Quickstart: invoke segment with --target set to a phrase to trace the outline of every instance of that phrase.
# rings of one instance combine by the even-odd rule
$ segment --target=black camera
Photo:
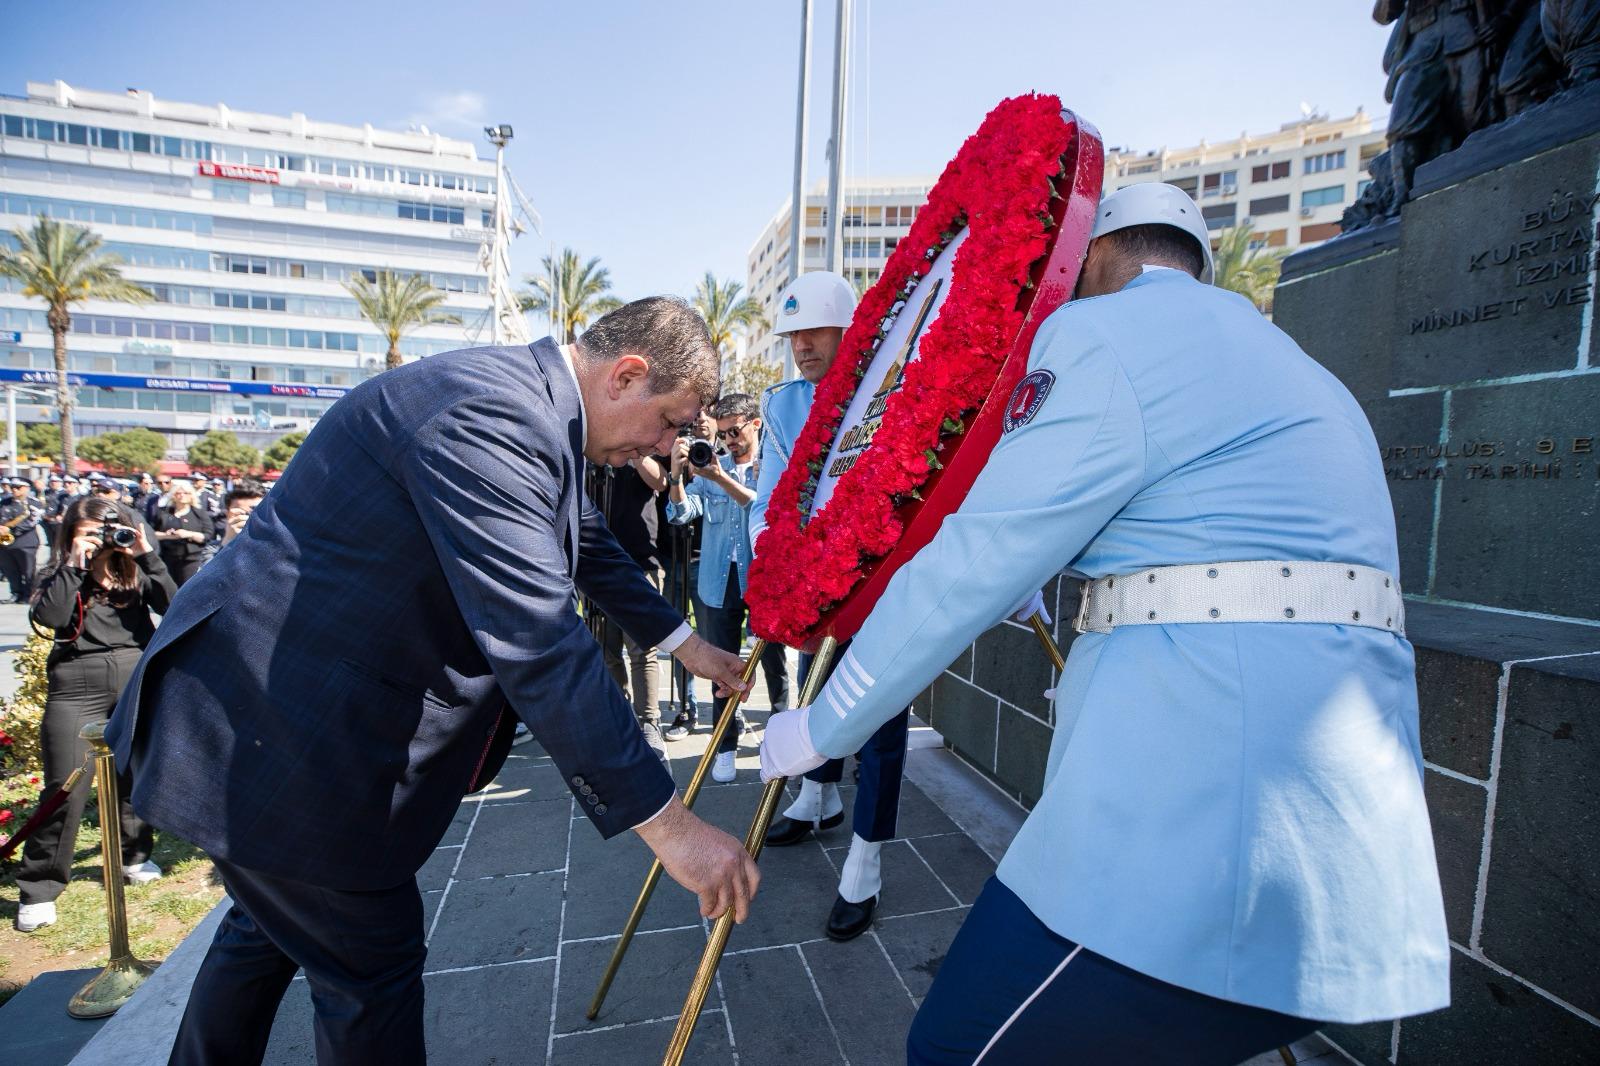
[[[695,440],[690,445],[688,452],[688,461],[692,466],[704,468],[716,463],[716,454],[714,448],[709,442],[702,440]]]
[[[112,546],[120,548],[131,548],[137,542],[137,534],[133,529],[106,520],[102,527],[101,534],[102,546]]]

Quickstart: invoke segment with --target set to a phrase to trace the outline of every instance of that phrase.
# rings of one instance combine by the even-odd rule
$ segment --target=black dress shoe
[[[842,810],[816,823],[805,820],[797,820],[782,816],[770,826],[765,838],[765,846],[774,847],[788,846],[798,843],[810,832],[831,829],[843,823],[844,814]]]
[[[840,942],[848,941],[860,935],[870,927],[878,898],[876,894],[863,902],[850,903],[837,894],[826,924],[826,934],[829,939]]]

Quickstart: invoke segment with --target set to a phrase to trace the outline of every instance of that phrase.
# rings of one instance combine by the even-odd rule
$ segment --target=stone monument
[[[1351,388],[1375,428],[1395,507],[1409,636],[1416,648],[1426,784],[1452,943],[1452,1007],[1398,1023],[1332,1027],[1324,1034],[1354,1059],[1370,1066],[1575,1066],[1600,1062],[1600,565],[1600,348],[1595,311],[1600,211],[1600,0],[1378,0],[1373,17],[1395,29],[1384,61],[1393,108],[1389,149],[1370,163],[1372,182],[1345,215],[1344,236],[1287,258],[1274,303],[1275,322]],[[1055,681],[1025,628],[1006,622],[986,633],[919,697],[915,708],[957,753],[1025,807],[1038,800],[1055,719],[1045,692]],[[1048,593],[1062,644],[1071,641],[1078,583],[1062,577]]]
[[[1600,523],[1600,350],[1595,333],[1597,219],[1600,215],[1600,81],[1596,81],[1600,3],[1412,4],[1404,5],[1387,58],[1395,108],[1390,150],[1373,162],[1373,185],[1345,217],[1346,235],[1286,259],[1274,306],[1276,322],[1356,393],[1374,427],[1395,505],[1410,638],[1417,647],[1426,779],[1453,948],[1453,1006],[1445,1012],[1392,1024],[1338,1028],[1325,1034],[1362,1063],[1578,1064],[1600,1061],[1600,807],[1600,569],[1592,558]],[[1432,101],[1407,94],[1406,78],[1431,79]],[[1478,42],[1452,58],[1448,40]],[[1379,20],[1402,5],[1378,4]],[[1404,23],[1426,17],[1422,32]]]

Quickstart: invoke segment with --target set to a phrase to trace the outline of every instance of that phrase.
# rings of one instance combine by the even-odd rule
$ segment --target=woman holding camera
[[[78,736],[84,725],[106,721],[155,629],[150,612],[164,613],[177,588],[145,531],[146,527],[112,500],[91,496],[75,498],[65,509],[45,573],[34,591],[30,619],[36,627],[53,630],[54,644],[47,661],[48,690],[40,729],[44,768],[42,799],[53,795],[88,755],[88,744]],[[86,775],[64,805],[26,841],[18,880],[21,904],[15,925],[27,933],[55,921],[55,901],[69,881],[76,835],[91,786]],[[129,783],[125,771],[120,794],[124,875],[131,884],[160,878],[161,870],[149,860],[153,842],[152,828],[136,817],[128,801]]]
[[[180,587],[197,572],[205,558],[207,546],[215,534],[215,523],[212,517],[196,505],[197,497],[192,483],[185,480],[173,481],[170,493],[170,504],[156,512],[154,520],[162,558],[176,586]]]

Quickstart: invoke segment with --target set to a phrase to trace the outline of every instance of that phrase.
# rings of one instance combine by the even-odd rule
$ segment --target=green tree
[[[259,450],[239,441],[233,433],[227,431],[211,430],[188,448],[187,459],[192,468],[214,475],[234,475],[253,471],[261,467],[262,457]]]
[[[18,426],[17,448],[20,455],[40,458],[55,459],[60,453],[61,439],[59,428],[51,423],[36,423]]]
[[[12,231],[16,248],[0,247],[0,275],[20,282],[23,295],[42,299],[47,307],[47,323],[52,333],[59,419],[60,455],[64,469],[72,471],[75,460],[72,412],[74,401],[67,375],[67,336],[71,323],[69,304],[94,299],[142,304],[154,298],[150,291],[122,277],[119,257],[99,251],[102,239],[84,227],[64,223],[40,215],[31,228],[18,227]]]
[[[620,306],[623,301],[609,294],[611,287],[608,270],[602,267],[597,256],[580,264],[578,252],[566,247],[558,257],[546,256],[542,258],[544,276],[528,275],[524,280],[531,288],[518,293],[518,303],[521,310],[545,315],[552,320],[552,329],[563,343],[572,343],[580,330],[588,326],[591,321]]]
[[[402,359],[399,347],[400,337],[415,327],[432,324],[460,324],[459,316],[434,310],[446,299],[446,294],[419,275],[401,275],[388,271],[377,271],[375,281],[370,281],[362,274],[344,285],[357,301],[363,315],[383,333],[388,342],[386,369],[395,369],[401,365]]]
[[[767,324],[766,319],[759,304],[751,297],[741,296],[743,285],[735,281],[720,282],[709,269],[697,286],[695,294],[690,301],[706,321],[714,345],[722,356],[729,356],[737,335]]]
[[[267,470],[284,470],[308,435],[305,431],[295,431],[282,436],[265,450],[263,462]]]
[[[162,435],[144,427],[136,427],[125,431],[108,433],[83,439],[79,444],[82,457],[92,463],[100,464],[114,474],[128,474],[155,470],[167,447],[167,441]]]
[[[767,388],[779,382],[782,376],[781,365],[768,360],[752,357],[747,357],[735,361],[723,378],[722,389],[723,394],[744,393],[757,397]]]
[[[1214,256],[1215,284],[1244,296],[1264,312],[1271,310],[1273,292],[1278,279],[1286,250],[1252,247],[1253,227],[1246,224],[1223,229],[1219,234]]]

